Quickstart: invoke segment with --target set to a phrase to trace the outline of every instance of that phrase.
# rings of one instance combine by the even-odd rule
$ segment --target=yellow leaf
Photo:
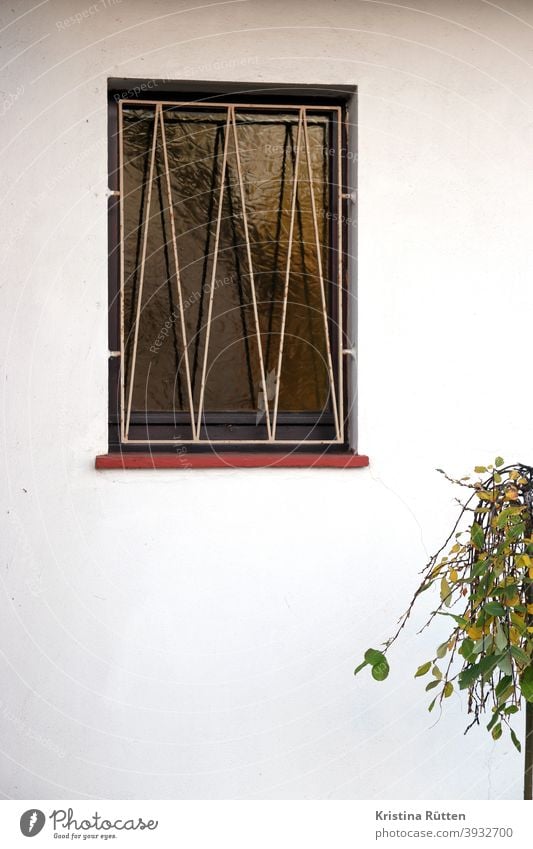
[[[449,576],[451,581],[455,583],[458,579],[458,573],[456,569],[452,569]]]
[[[529,568],[529,577],[532,581],[533,580],[533,566]]]
[[[514,501],[519,499],[519,492],[517,488],[513,486],[509,486],[505,491],[505,499],[510,501]]]
[[[527,629],[528,633],[533,633],[533,627],[528,627]]]
[[[533,604],[528,604],[527,607],[527,613],[529,614],[533,614]]]
[[[508,598],[503,601],[505,605],[513,607],[520,603],[520,599],[517,593],[512,598]]]
[[[520,641],[520,635],[518,631],[515,627],[511,626],[511,627],[509,631],[510,640],[512,644],[517,645]]]
[[[478,640],[482,637],[483,633],[482,629],[478,627],[472,626],[468,628],[467,627],[466,632],[470,638],[474,640]]]

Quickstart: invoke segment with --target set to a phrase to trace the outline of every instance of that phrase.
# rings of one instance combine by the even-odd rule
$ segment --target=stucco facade
[[[92,6],[58,0],[34,7],[26,2],[2,9],[2,288],[3,486],[0,645],[3,795],[18,798],[520,798],[522,763],[508,742],[493,743],[482,728],[464,736],[465,702],[455,694],[441,719],[426,712],[422,685],[412,675],[439,637],[414,634],[431,599],[391,655],[392,675],[384,685],[351,675],[363,649],[386,638],[455,512],[453,492],[434,467],[460,474],[500,453],[508,460],[531,462],[530,340],[533,137],[532,113],[533,7],[525,0],[416,0],[407,6],[370,0],[239,0],[229,2],[102,0]],[[94,471],[94,458],[107,447],[107,81],[111,77],[341,84],[358,86],[358,450],[370,456],[370,468],[345,470]]]

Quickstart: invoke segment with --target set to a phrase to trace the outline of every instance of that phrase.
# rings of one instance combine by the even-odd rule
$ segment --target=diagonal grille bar
[[[207,319],[206,324],[206,335],[202,371],[196,433],[196,440],[199,440],[205,393],[207,366],[211,328],[216,275],[222,216],[224,196],[225,179],[227,166],[228,152],[230,117],[230,113],[228,109],[225,131],[222,168],[219,195],[212,270]]]
[[[140,322],[147,249],[148,231],[150,216],[152,190],[157,139],[158,120],[162,109],[161,105],[157,104],[155,109],[153,135],[151,148],[146,209],[143,218],[143,233],[140,276],[135,318],[135,322],[132,361],[129,385],[125,430],[126,440],[129,434],[135,372],[136,365]]]
[[[303,132],[305,144],[311,204],[316,247],[318,273],[320,285],[320,291],[325,340],[326,344],[327,365],[337,439],[340,439],[340,431],[334,375],[328,321],[328,316],[322,262],[322,253],[320,241],[313,181],[313,176],[306,113],[303,109]]]
[[[175,270],[181,331],[184,350],[184,357],[188,397],[191,420],[191,426],[193,438],[196,438],[194,411],[188,347],[182,291],[176,239],[176,234],[173,203],[169,169],[168,155],[163,111],[161,108],[160,115],[162,143],[166,186],[171,229],[171,236]]]
[[[235,113],[235,108],[231,106],[229,110],[232,123],[235,147],[235,154],[239,184],[244,229],[246,244],[246,249],[249,271],[253,308],[254,319],[257,341],[260,371],[267,427],[268,439],[271,440],[271,427],[266,378],[260,329],[255,283],[246,207],[246,202],[239,147]]]
[[[280,338],[276,376],[275,393],[272,426],[271,441],[275,441],[277,424],[280,389],[281,372],[282,366],[288,299],[295,219],[296,203],[298,187],[298,180],[301,134],[304,109],[299,111],[293,179],[288,246],[283,296],[282,317],[280,332]]]

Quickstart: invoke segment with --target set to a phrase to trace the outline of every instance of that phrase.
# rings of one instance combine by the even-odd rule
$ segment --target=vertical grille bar
[[[338,352],[337,357],[339,410],[340,440],[344,439],[345,420],[344,405],[344,358],[343,354],[344,344],[344,319],[343,288],[344,284],[343,269],[343,229],[342,221],[343,207],[342,203],[343,191],[343,165],[342,148],[343,138],[348,146],[347,125],[343,125],[342,111],[338,108],[336,122],[336,145],[337,167],[337,211],[338,215],[337,238],[337,274],[338,308],[337,322],[338,326]]]
[[[124,162],[123,139],[123,105],[120,101],[118,118],[119,146],[119,228],[120,252],[119,264],[120,286],[120,301],[119,305],[120,321],[120,369],[119,373],[120,387],[120,436],[122,442],[126,441],[124,414],[125,406],[125,368],[124,321],[125,307],[124,300],[125,296],[124,289]]]

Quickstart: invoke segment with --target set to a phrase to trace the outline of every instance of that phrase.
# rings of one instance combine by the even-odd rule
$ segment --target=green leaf
[[[498,698],[507,688],[512,682],[512,676],[508,675],[504,675],[501,679],[495,689],[495,693]]]
[[[438,697],[435,697],[430,704],[428,708],[429,713],[430,712],[432,711],[434,707]]]
[[[445,698],[449,698],[452,694],[454,689],[452,682],[448,681],[445,685],[443,692]]]
[[[518,706],[514,705],[510,705],[504,709],[504,714],[507,715],[511,715],[517,713],[519,710]]]
[[[377,650],[371,648],[366,651],[364,655],[364,659],[367,664],[374,665],[386,661],[385,655],[381,652]]]
[[[521,752],[521,745],[514,731],[511,728],[511,738],[514,745],[518,752]]]
[[[390,669],[388,663],[385,659],[384,661],[377,663],[373,665],[371,673],[374,679],[378,681],[383,681],[388,677]]]
[[[489,564],[489,560],[477,560],[471,571],[471,577],[473,578],[478,577],[487,571]]]
[[[504,607],[500,603],[495,601],[491,601],[484,605],[483,610],[491,616],[501,616],[505,615],[506,611]]]
[[[357,675],[362,669],[368,665],[369,664],[365,661],[362,662],[362,663],[358,665],[354,671],[354,675]]]
[[[459,654],[467,660],[472,656],[474,648],[474,642],[471,638],[467,637],[463,641],[459,650]]]
[[[436,680],[432,680],[426,687],[425,690],[428,691],[438,686],[440,682],[439,679],[434,679]]]
[[[433,662],[429,661],[428,662],[421,665],[417,670],[414,677],[421,677],[425,675],[430,670],[432,663]]]
[[[464,617],[443,611],[436,611],[439,615],[448,616],[455,620],[463,629],[468,625],[468,621]]]
[[[498,468],[502,466],[503,466],[505,461],[504,460],[501,456],[498,456],[495,458],[494,465]]]
[[[499,719],[499,715],[498,711],[495,711],[491,719],[487,725],[487,727],[486,725],[487,731],[492,731],[491,730]]]
[[[520,538],[524,534],[525,530],[525,523],[521,521],[515,524],[511,525],[507,530],[506,539],[511,541]]]
[[[511,684],[503,691],[498,700],[498,706],[502,707],[513,694],[514,692],[514,684]]]
[[[444,658],[447,652],[448,648],[448,644],[449,643],[445,642],[438,647],[436,651],[436,656],[440,659]]]
[[[498,740],[502,735],[502,728],[501,723],[498,723],[493,727],[492,732],[492,736],[494,740]]]
[[[512,645],[508,648],[511,654],[516,661],[522,664],[529,665],[531,661],[531,659],[529,655],[517,646]]]
[[[496,520],[496,527],[501,530],[506,524],[508,519],[511,514],[511,508],[507,507],[501,511]]]
[[[507,648],[508,643],[508,639],[505,632],[500,623],[498,625],[495,635],[495,643],[498,650],[502,651]]]
[[[444,602],[446,606],[450,606],[451,600],[451,589],[445,577],[443,577],[441,581],[440,588],[440,599]]]
[[[477,522],[473,522],[471,529],[471,539],[472,543],[477,550],[482,550],[484,546],[485,541],[485,537],[483,529]]]
[[[476,641],[474,646],[473,653],[474,656],[482,652],[486,652],[492,645],[493,640],[492,636],[487,635]]]
[[[441,671],[437,665],[435,664],[433,667],[432,672],[433,676],[439,681],[442,680],[443,675]]]
[[[527,702],[533,702],[533,666],[528,666],[520,677],[520,686],[521,692],[523,696]]]
[[[510,617],[512,623],[521,635],[525,633],[527,629],[527,626],[523,619],[515,612],[521,605],[516,605],[518,606],[512,610]]]
[[[488,472],[487,467],[483,466],[475,466],[474,471],[479,474],[482,474]]]
[[[504,651],[500,657],[498,664],[499,669],[506,675],[512,675],[513,668],[512,665],[511,658],[508,651]]]
[[[471,686],[477,678],[488,673],[492,672],[497,665],[502,656],[493,654],[484,658],[477,664],[469,666],[460,673],[458,679],[460,689],[465,689]]]

